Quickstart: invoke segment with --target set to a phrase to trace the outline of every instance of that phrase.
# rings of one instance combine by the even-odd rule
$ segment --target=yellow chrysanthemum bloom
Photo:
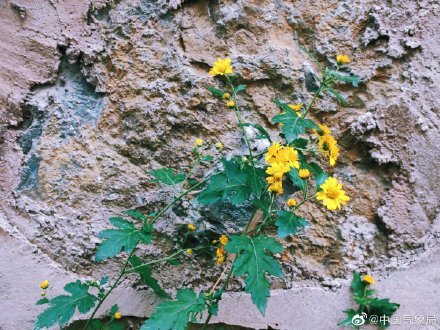
[[[114,318],[117,319],[121,319],[122,318],[122,314],[120,312],[116,312],[114,315]]]
[[[229,99],[230,98],[230,94],[228,93],[224,93],[223,95],[223,99]]]
[[[210,75],[214,77],[214,76],[219,75],[231,75],[233,72],[233,68],[231,65],[231,60],[230,58],[226,58],[224,59],[218,58],[218,60],[214,63],[212,68],[209,72]]]
[[[341,209],[341,205],[345,205],[350,199],[345,193],[345,192],[342,188],[342,184],[338,183],[337,179],[333,177],[329,177],[320,187],[321,191],[316,192],[316,198],[318,201],[322,201],[324,206],[331,210]]]
[[[293,167],[298,169],[300,166],[299,162],[298,153],[293,147],[284,147],[283,149],[278,152],[277,160],[286,164],[290,167]]]
[[[286,205],[290,207],[295,207],[297,204],[296,200],[292,198],[291,198],[286,201]]]
[[[283,189],[282,182],[281,180],[276,180],[272,177],[268,177],[266,180],[270,183],[268,179],[271,178],[273,179],[273,181],[268,188],[268,190],[273,192],[277,194],[281,194],[283,193]]]
[[[271,147],[270,145],[265,156],[265,158],[266,162],[270,164],[276,161],[277,152],[282,148],[282,146],[279,141],[275,143],[272,143]]]
[[[329,158],[330,164],[332,166],[334,166],[339,155],[339,148],[337,145],[337,141],[330,135],[323,135],[319,137],[318,144],[318,148],[321,153],[325,156]]]
[[[310,175],[310,173],[308,169],[299,169],[299,177],[304,180],[308,179]]]
[[[223,148],[223,144],[220,142],[219,142],[215,144],[216,148],[219,150],[221,150]]]
[[[224,261],[225,260],[225,256],[226,252],[223,246],[220,246],[216,251],[217,260],[217,264],[220,266]]]
[[[197,147],[201,147],[203,143],[203,140],[199,138],[198,140],[197,138],[195,144]]]
[[[193,254],[193,250],[191,249],[187,249],[186,251],[187,255],[192,255]]]
[[[331,131],[328,126],[320,124],[318,124],[319,128],[319,130],[314,130],[315,133],[320,136],[327,135],[331,135]]]
[[[188,230],[193,231],[197,230],[196,229],[196,226],[195,226],[192,224],[188,224],[187,226]]]
[[[223,234],[223,235],[220,236],[219,240],[221,244],[225,246],[225,244],[226,246],[229,240],[228,236]]]
[[[46,289],[49,287],[49,281],[47,280],[45,280],[39,284],[39,286],[40,288],[45,290]]]
[[[294,105],[292,104],[288,104],[288,107],[297,112],[300,111],[303,106],[303,104],[302,103],[298,103]]]
[[[229,100],[226,102],[226,106],[230,108],[231,108],[235,106],[235,102],[233,100]]]
[[[339,54],[338,56],[337,54],[336,60],[338,64],[347,64],[351,62],[350,57],[349,59],[348,55]]]
[[[277,163],[272,163],[271,166],[266,169],[266,173],[273,177],[277,180],[281,180],[284,174],[288,172],[289,172],[290,169],[289,166],[284,163],[280,163],[276,162]]]
[[[363,281],[371,285],[374,285],[375,282],[373,277],[370,275],[365,275],[364,277],[363,275],[362,281]]]

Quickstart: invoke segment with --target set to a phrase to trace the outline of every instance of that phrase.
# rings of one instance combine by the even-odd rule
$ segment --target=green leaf
[[[246,87],[246,85],[242,84],[238,85],[235,89],[236,94],[237,94],[242,91],[245,91]]]
[[[354,324],[352,322],[353,317],[358,314],[358,312],[352,309],[349,309],[344,311],[347,315],[346,319],[343,320],[338,323],[338,325],[342,327],[345,326],[349,326],[355,328]]]
[[[219,97],[223,97],[224,93],[225,92],[221,92],[223,91],[217,89],[210,86],[208,86],[207,89],[215,96]]]
[[[339,72],[331,70],[327,70],[327,75],[337,81],[345,83],[351,83],[353,87],[358,87],[360,82],[360,78],[358,76],[354,75],[349,75],[343,74]]]
[[[301,168],[308,169],[313,175],[316,183],[316,187],[318,190],[320,186],[327,180],[328,176],[328,174],[317,164],[313,162],[309,163],[301,163]]]
[[[131,217],[135,219],[139,220],[143,222],[147,222],[148,220],[148,218],[141,212],[137,210],[130,210],[126,211],[126,214]]]
[[[307,190],[307,180],[304,180],[300,178],[298,169],[292,167],[290,170],[289,175],[293,185],[298,188],[305,194]]]
[[[254,169],[248,165],[242,165],[239,159],[235,158],[229,161],[224,159],[222,161],[224,168],[223,172],[212,177],[208,185],[197,197],[200,202],[205,205],[214,203],[219,200],[228,201],[234,205],[239,205],[254,195],[258,198],[261,194],[262,189],[266,186],[264,181],[265,175],[263,169]]]
[[[100,279],[99,284],[101,286],[102,286],[108,283],[109,279],[109,276],[104,276],[104,277]]]
[[[176,173],[174,169],[168,168],[162,168],[160,169],[154,170],[149,172],[149,174],[153,176],[155,179],[151,181],[154,182],[158,182],[162,183],[166,185],[175,185],[184,181],[186,177],[184,174],[180,173]]]
[[[49,299],[45,298],[43,298],[39,300],[36,302],[36,305],[41,305],[45,304],[49,302]]]
[[[54,325],[58,322],[60,326],[67,324],[74,314],[76,309],[81,313],[84,314],[88,313],[94,306],[98,298],[88,292],[90,286],[80,283],[82,282],[78,280],[75,282],[68,283],[63,289],[72,295],[61,295],[54,298],[49,301],[49,307],[39,315],[34,326],[34,329],[41,329],[48,328]]]
[[[209,163],[213,161],[214,160],[213,156],[209,155],[202,157],[201,160],[203,162]]]
[[[148,224],[139,229],[135,227],[133,223],[122,218],[110,218],[109,220],[117,229],[108,229],[101,231],[97,236],[104,239],[98,247],[95,257],[95,261],[101,261],[114,256],[121,252],[123,250],[130,253],[136,245],[138,241],[147,244],[151,242],[151,225]]]
[[[266,277],[267,274],[279,277],[283,277],[283,273],[278,262],[271,254],[283,252],[282,246],[273,238],[262,236],[252,237],[245,235],[235,235],[230,237],[230,241],[225,247],[228,253],[235,253],[237,256],[233,264],[234,274],[240,276],[247,275],[245,279],[246,286],[245,291],[251,294],[252,300],[262,314],[264,315],[267,303],[267,299],[270,295],[270,284]]]
[[[283,110],[285,112],[275,116],[272,119],[274,123],[279,123],[283,124],[282,129],[281,129],[286,139],[289,144],[293,142],[299,135],[305,132],[306,128],[313,129],[319,129],[319,127],[313,120],[309,119],[305,119],[297,115],[298,114],[285,104],[281,102],[275,100],[274,103],[281,107]]]
[[[351,286],[351,291],[353,296],[356,297],[361,297],[364,295],[364,291],[367,285],[365,282],[363,282],[360,274],[356,272],[354,272],[353,275],[353,280]]]
[[[307,144],[308,144],[308,140],[303,138],[299,138],[297,139],[296,139],[290,143],[290,146],[294,146],[292,147],[297,148],[303,149],[306,148]]]
[[[158,305],[154,314],[142,325],[141,330],[185,330],[189,321],[193,318],[195,313],[202,313],[205,306],[205,299],[202,293],[198,298],[192,289],[183,289],[178,291],[177,296],[177,300],[163,302]]]
[[[306,219],[296,216],[293,212],[289,212],[284,210],[280,210],[277,214],[278,215],[277,219],[275,223],[278,227],[278,235],[280,238],[284,238],[290,235],[295,235],[299,228],[307,227],[309,223]]]
[[[167,298],[169,299],[170,297],[167,292],[162,289],[157,281],[152,275],[152,271],[150,266],[148,265],[143,265],[143,266],[135,270],[135,272],[139,274],[141,279],[143,283],[149,286],[159,297],[163,298]],[[142,265],[142,261],[135,255],[133,255],[129,260],[130,264],[134,267],[138,267],[138,266]]]
[[[258,124],[248,123],[244,123],[238,126],[245,127],[249,127],[249,126],[253,127],[259,131],[257,132],[261,133],[254,138],[256,139],[266,139],[272,142],[272,141],[269,134],[268,133],[262,126]]]
[[[400,306],[400,305],[396,303],[390,302],[388,298],[384,299],[373,298],[367,307],[368,311],[367,313],[370,318],[373,314],[378,316],[378,320],[380,320],[380,317],[385,315],[389,317],[393,315],[397,310]],[[379,325],[383,327],[386,327],[390,325],[389,322],[381,322]]]
[[[90,323],[87,329],[88,330],[124,330],[125,328],[124,324],[119,322],[114,321],[110,322],[112,323],[106,324],[102,321],[98,319],[93,319]]]
[[[327,86],[326,86],[324,90],[325,91],[327,91],[336,97],[338,101],[341,105],[346,106],[348,105],[348,103],[344,97],[338,92],[332,88]]]

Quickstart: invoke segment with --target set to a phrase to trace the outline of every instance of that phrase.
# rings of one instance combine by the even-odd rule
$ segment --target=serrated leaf
[[[218,89],[214,88],[210,86],[208,86],[207,89],[215,96],[219,97],[223,97],[224,93],[224,92]]]
[[[206,162],[209,163],[213,161],[214,160],[213,156],[209,155],[202,157],[201,160],[202,162]]]
[[[307,169],[312,173],[316,183],[316,187],[317,189],[325,182],[328,177],[328,174],[317,164],[313,162],[309,163],[302,162],[301,164],[301,168]]]
[[[111,323],[107,324],[106,324],[102,321],[98,319],[93,319],[90,323],[87,329],[88,330],[124,330],[125,326],[124,327],[124,323],[120,323],[113,320]]]
[[[49,307],[39,315],[34,325],[34,329],[41,329],[48,328],[54,325],[58,322],[60,326],[67,324],[74,314],[76,309],[81,313],[84,314],[88,313],[94,306],[98,298],[88,292],[89,286],[80,282],[82,281],[76,280],[78,281],[69,283],[63,289],[71,295],[61,295],[54,298],[49,301]]]
[[[249,127],[249,126],[253,127],[258,130],[258,132],[261,134],[257,136],[256,139],[266,139],[272,142],[272,141],[269,134],[268,133],[261,125],[252,123],[244,123],[239,126],[245,127]]]
[[[178,291],[176,300],[163,302],[158,305],[154,314],[142,325],[141,330],[185,330],[189,321],[193,318],[195,313],[202,313],[205,306],[205,300],[202,294],[198,297],[192,289],[183,289]]]
[[[114,304],[111,308],[109,313],[110,315],[111,316],[112,316],[117,312],[119,311],[119,306],[116,304]]]
[[[147,222],[148,220],[148,218],[141,212],[137,210],[128,210],[127,212],[126,210],[126,214],[131,217],[134,218],[143,222]]]
[[[262,236],[252,237],[245,235],[235,235],[230,237],[230,240],[225,247],[228,253],[232,253],[237,255],[233,264],[234,274],[240,276],[246,275],[245,281],[246,285],[245,291],[251,294],[252,300],[262,314],[264,315],[267,303],[267,299],[270,295],[270,284],[266,277],[268,274],[279,277],[283,277],[283,273],[278,262],[271,254],[283,252],[282,246],[273,238]]]
[[[246,89],[246,85],[242,84],[238,85],[235,89],[236,94],[238,94],[240,92],[244,91]]]
[[[153,170],[148,173],[153,176],[155,179],[151,181],[154,182],[158,182],[162,183],[166,185],[175,185],[184,181],[186,177],[185,174],[180,173],[176,173],[174,169],[168,168],[160,168],[162,169]]]
[[[304,180],[300,178],[298,169],[292,167],[289,172],[289,177],[291,180],[293,185],[299,189],[305,194],[307,190],[307,180]]]
[[[351,291],[353,296],[356,297],[362,297],[364,293],[364,291],[367,285],[366,283],[362,281],[362,278],[360,274],[356,272],[353,273],[353,278],[351,286]]]
[[[296,216],[293,212],[289,212],[284,210],[277,211],[278,216],[275,223],[278,227],[278,235],[280,238],[284,238],[290,235],[294,235],[299,229],[305,227],[309,225],[309,223],[306,219]]]
[[[342,74],[342,73],[331,70],[327,70],[327,72],[328,76],[340,82],[347,83],[351,83],[353,87],[358,87],[360,82],[360,78],[358,76],[354,75],[350,75]]]
[[[145,225],[139,229],[135,227],[133,223],[122,218],[109,218],[110,222],[119,229],[108,229],[101,231],[97,236],[104,239],[98,247],[95,257],[95,261],[101,261],[114,256],[123,251],[130,253],[139,241],[140,242],[147,244],[151,242],[151,225]]]
[[[296,139],[290,143],[290,146],[293,146],[295,148],[299,148],[301,149],[306,148],[307,144],[308,144],[308,140],[303,138],[298,138]]]
[[[104,276],[104,277],[100,279],[99,284],[102,286],[108,283],[109,279],[109,276]]]
[[[169,299],[170,297],[167,292],[162,289],[157,281],[152,275],[152,271],[150,266],[149,265],[145,265],[135,270],[136,273],[138,273],[143,283],[149,286],[159,297],[163,298],[167,298]],[[138,267],[142,265],[142,261],[135,255],[133,255],[129,260],[131,265],[134,267]]]
[[[273,102],[283,109],[284,113],[274,116],[272,120],[275,123],[279,123],[283,124],[281,129],[286,139],[287,143],[292,143],[301,134],[305,132],[306,128],[315,129],[319,129],[319,127],[313,120],[309,119],[304,119],[298,115],[298,114],[285,104],[278,101]]]
[[[348,105],[348,103],[344,97],[338,92],[337,91],[330,87],[326,86],[327,87],[323,90],[327,91],[336,97],[338,101],[341,105],[346,106]]]
[[[355,327],[352,322],[353,317],[358,314],[358,312],[352,309],[348,309],[343,312],[347,314],[347,317],[343,320],[338,323],[338,325],[342,327],[345,326]]]
[[[400,305],[396,303],[390,302],[388,298],[382,299],[375,298],[370,301],[370,302],[367,307],[368,310],[367,313],[370,318],[373,315],[377,315],[379,321],[381,316],[387,316],[389,317],[393,315],[397,310],[400,306]],[[385,327],[390,326],[389,322],[382,322],[381,321],[380,326]]]
[[[49,302],[49,299],[45,298],[41,298],[43,299],[39,299],[36,303],[36,305],[41,305],[45,304]]]
[[[239,205],[250,198],[252,194],[259,198],[261,191],[265,186],[264,178],[266,173],[261,169],[257,169],[253,170],[251,166],[247,165],[242,165],[238,159],[227,160],[223,159],[222,161],[224,168],[223,172],[212,177],[206,188],[200,192],[197,198],[201,203],[206,205],[214,203],[219,200],[228,201],[234,205]]]

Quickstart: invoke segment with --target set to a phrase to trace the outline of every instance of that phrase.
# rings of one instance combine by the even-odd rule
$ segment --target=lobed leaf
[[[309,225],[309,223],[306,219],[296,216],[293,212],[289,212],[284,210],[277,211],[278,216],[275,223],[278,227],[278,235],[280,238],[284,238],[290,235],[293,235],[297,233],[298,229],[305,227]]]
[[[207,89],[215,96],[219,97],[223,97],[224,93],[224,92],[218,89],[214,88],[210,86],[208,86]]]
[[[180,173],[176,173],[174,169],[168,168],[162,168],[160,169],[154,170],[149,172],[149,174],[153,176],[155,179],[151,181],[154,182],[158,182],[162,183],[166,185],[175,185],[184,181],[186,177],[185,174]]]
[[[358,87],[360,82],[360,78],[358,76],[354,75],[349,75],[343,74],[339,72],[332,70],[327,70],[327,75],[337,81],[345,83],[351,83],[353,87]]]

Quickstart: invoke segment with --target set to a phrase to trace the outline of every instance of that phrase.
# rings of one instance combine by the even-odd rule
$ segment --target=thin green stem
[[[321,80],[320,85],[318,89],[314,94],[311,101],[309,103],[306,109],[306,110],[302,116],[302,118],[305,118],[314,104],[317,98],[320,94],[322,91],[324,87],[324,80]]]
[[[104,296],[99,302],[98,304],[95,308],[93,312],[87,321],[85,325],[84,330],[86,330],[91,321],[103,303],[110,294],[116,287],[119,283],[125,273],[125,271],[129,263],[130,258],[132,257],[135,251],[135,250],[138,243],[137,241],[136,245],[130,253],[127,258],[117,278],[113,284]]]

